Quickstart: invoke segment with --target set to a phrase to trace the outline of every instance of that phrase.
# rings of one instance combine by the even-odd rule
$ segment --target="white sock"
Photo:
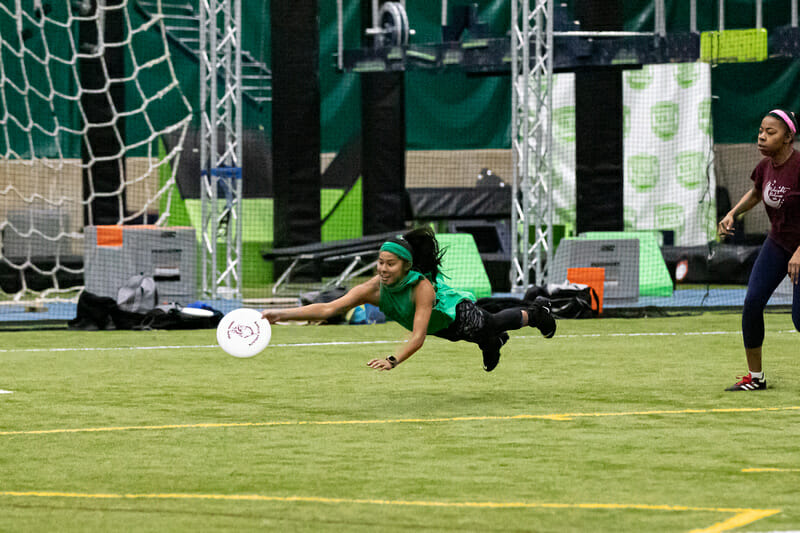
[[[752,378],[761,379],[763,379],[764,375],[762,370],[762,372],[756,372],[750,371],[750,374]]]

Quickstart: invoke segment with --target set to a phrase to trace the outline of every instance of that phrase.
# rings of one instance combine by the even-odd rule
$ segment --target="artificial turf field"
[[[235,359],[216,347],[214,331],[84,332],[34,330],[2,333],[0,387],[0,399],[0,531],[555,531],[800,531],[800,340],[787,313],[766,314],[765,370],[770,389],[753,393],[724,393],[745,368],[737,313],[707,313],[672,318],[561,320],[556,337],[547,341],[531,328],[512,333],[497,370],[485,374],[477,346],[429,337],[421,351],[391,372],[376,372],[365,365],[370,358],[388,355],[405,332],[395,324],[364,326],[274,326],[271,346],[252,359]]]

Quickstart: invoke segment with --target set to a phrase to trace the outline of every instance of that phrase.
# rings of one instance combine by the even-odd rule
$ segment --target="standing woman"
[[[764,157],[752,171],[753,188],[746,192],[737,204],[719,223],[718,231],[721,236],[733,235],[734,219],[763,201],[771,225],[771,229],[757,257],[750,276],[742,314],[742,331],[746,357],[749,373],[738,382],[725,390],[732,391],[764,390],[767,386],[762,367],[762,346],[764,338],[764,310],[769,299],[780,283],[788,275],[793,285],[792,318],[795,328],[800,332],[800,153],[794,149],[793,142],[798,130],[798,122],[793,112],[776,109],[766,114],[762,120],[758,135],[758,149]]]
[[[537,300],[530,308],[507,309],[493,314],[477,306],[471,293],[456,290],[446,285],[443,274],[439,272],[442,255],[433,231],[428,228],[420,228],[387,241],[381,246],[377,263],[377,275],[347,292],[344,296],[327,303],[318,303],[296,308],[263,311],[261,315],[272,323],[288,320],[323,320],[341,314],[354,307],[367,303],[377,306],[387,316],[411,332],[408,342],[400,345],[394,354],[384,358],[372,359],[367,364],[373,369],[390,370],[408,359],[423,346],[426,336],[430,334],[453,341],[463,340],[478,344],[482,351],[484,371],[492,371],[499,362],[501,346],[509,339],[506,331],[519,329],[527,325],[538,328],[547,339],[555,334],[556,324],[546,299]]]

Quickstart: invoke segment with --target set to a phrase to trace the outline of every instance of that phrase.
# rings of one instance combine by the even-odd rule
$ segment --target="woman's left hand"
[[[793,284],[800,283],[800,246],[792,256],[788,264],[788,274]]]
[[[392,364],[386,359],[373,359],[366,364],[373,369],[381,370],[385,370],[387,371],[393,368]]]

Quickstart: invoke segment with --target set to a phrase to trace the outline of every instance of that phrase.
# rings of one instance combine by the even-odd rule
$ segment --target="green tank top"
[[[397,322],[409,331],[413,330],[415,307],[413,300],[413,288],[423,279],[428,279],[422,273],[411,270],[403,279],[392,285],[380,284],[379,308],[388,318]],[[463,300],[475,300],[471,293],[454,289],[443,283],[440,274],[433,285],[435,292],[435,300],[427,330],[427,333],[432,334],[449,326],[455,318],[456,305]]]

